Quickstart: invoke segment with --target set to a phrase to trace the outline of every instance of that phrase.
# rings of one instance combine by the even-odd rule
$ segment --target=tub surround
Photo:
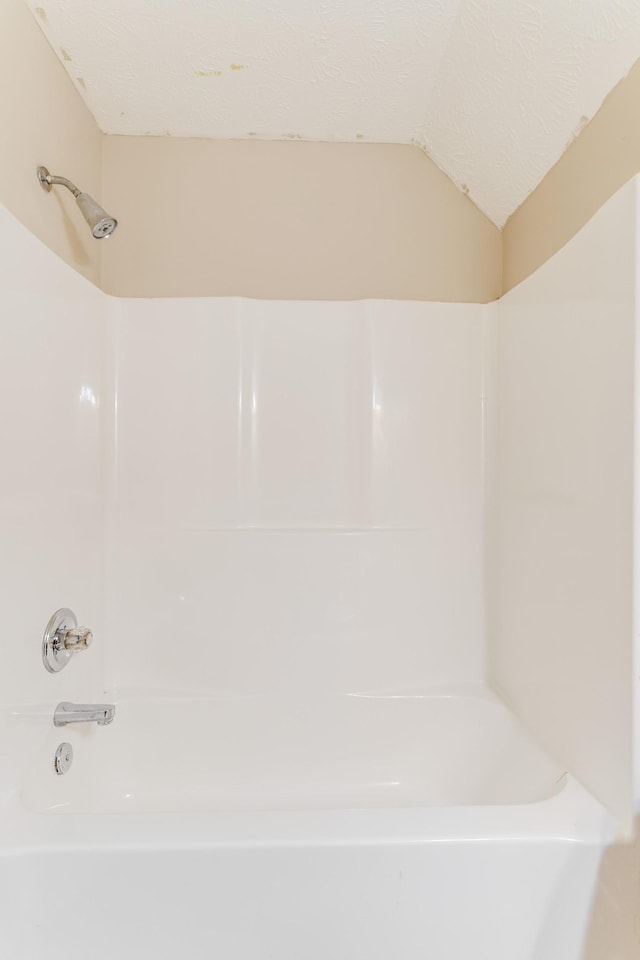
[[[72,525],[88,510],[95,520],[80,522],[88,545],[59,558],[56,518],[47,550],[38,550],[44,592],[29,627],[16,622],[25,661],[4,693],[5,704],[29,706],[51,689],[47,674],[31,678],[28,637],[38,637],[55,607],[71,602],[102,640],[64,675],[52,699],[83,702],[119,696],[211,697],[304,690],[322,695],[422,693],[437,686],[484,682],[483,636],[491,679],[563,768],[574,771],[625,824],[631,806],[631,579],[633,514],[632,353],[635,316],[634,257],[636,182],[627,186],[553,263],[496,306],[419,303],[283,303],[236,300],[120,300],[107,297],[70,271],[7,213],[2,222],[7,349],[3,350],[8,409],[22,379],[16,353],[29,348],[38,391],[25,394],[17,417],[5,419],[7,450],[33,435],[33,455],[55,463],[64,417],[82,463],[86,493],[60,476],[63,511],[52,506],[53,487],[46,468],[20,461],[3,479],[7,531],[17,501],[47,524],[52,516]],[[54,325],[63,365],[68,344],[78,352],[79,382],[61,394],[45,343]],[[549,541],[563,598],[579,596],[581,630],[565,618],[578,600],[546,608],[556,594],[535,582],[548,569],[545,542]],[[36,580],[21,578],[14,556],[35,549],[22,522],[6,579],[31,596]],[[92,583],[86,602],[76,595],[86,556],[106,577]],[[526,474],[541,490],[523,497],[518,477],[530,449],[539,468]],[[175,657],[174,637],[202,637],[201,624],[208,624],[207,642],[190,643],[189,657]],[[594,555],[571,534],[577,521],[584,534],[610,538]],[[565,419],[579,412],[584,420],[579,442],[567,443]],[[544,529],[543,505],[556,519],[539,545],[525,539]],[[528,504],[539,503],[537,524],[517,520]],[[616,335],[605,352],[600,338],[614,315]],[[615,506],[617,521],[601,529],[596,518]],[[83,314],[82,337],[73,332],[74,310]],[[608,457],[594,459],[605,430]],[[535,372],[547,366],[552,349],[554,377]],[[53,443],[49,456],[34,428]],[[610,417],[621,427],[615,434],[606,427]],[[589,659],[579,652],[589,634]],[[516,667],[527,660],[526,682]],[[42,525],[31,532],[42,543]]]
[[[490,568],[489,678],[543,743],[615,813],[627,832],[632,830],[634,779],[634,701],[637,697],[637,573],[634,568],[638,537],[636,454],[638,387],[637,292],[639,177],[624,186],[556,256],[497,304],[495,339],[495,406],[493,462],[489,464],[489,490],[496,493],[491,535],[495,537],[495,564]]]
[[[109,504],[108,685],[148,692],[171,690],[184,694],[403,691],[482,679],[482,306],[391,302],[315,303],[191,299],[117,301],[113,325],[117,417]],[[191,643],[188,657],[176,656],[172,637],[199,636],[206,623],[209,641]]]
[[[0,519],[2,543],[0,577],[11,603],[5,622],[11,667],[0,675],[0,697],[3,703],[35,702],[51,697],[52,689],[38,649],[51,614],[70,601],[84,620],[91,622],[98,637],[103,635],[104,524],[102,403],[104,350],[108,305],[103,293],[55,256],[4,208],[0,207],[0,394],[3,412],[0,422],[0,443],[5,453],[0,489]],[[61,699],[81,699],[95,695],[103,686],[102,641],[59,677],[55,688]]]
[[[633,489],[636,183],[593,220],[569,250],[498,305],[378,302],[304,303],[226,299],[126,300],[106,297],[56,258],[5,210],[0,219],[6,347],[0,354],[7,392],[4,449],[28,448],[0,477],[5,530],[14,545],[4,564],[16,603],[17,666],[3,688],[0,871],[3,945],[19,960],[43,953],[69,960],[110,912],[95,958],[174,957],[177,944],[204,960],[213,947],[238,960],[250,960],[264,946],[283,958],[353,958],[365,941],[368,960],[423,957],[425,947],[493,960],[579,960],[603,849],[628,831],[633,799]],[[91,904],[67,939],[51,944],[49,906],[32,923],[33,889],[47,889],[49,870],[76,886],[84,867],[98,878]],[[96,632],[92,647],[60,676],[45,673],[40,660],[40,636],[54,608],[70,604]],[[61,778],[53,773],[53,708],[62,700],[117,702],[116,719],[107,728],[64,728],[74,748],[74,766]],[[79,470],[54,470],[61,446]],[[507,702],[484,686],[487,675]]]

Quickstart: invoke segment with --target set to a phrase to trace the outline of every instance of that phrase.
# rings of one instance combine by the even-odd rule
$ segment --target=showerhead
[[[93,238],[102,239],[109,237],[115,230],[117,226],[117,220],[107,214],[105,210],[89,195],[80,191],[72,182],[63,177],[50,175],[46,167],[40,165],[37,170],[38,180],[45,191],[50,192],[52,185],[57,184],[63,185],[72,192],[80,209],[92,232]]]
[[[114,218],[109,216],[103,208],[87,194],[81,192],[76,197],[76,201],[84,217],[91,229],[94,238],[101,239],[109,237],[115,230],[117,226],[117,222]]]

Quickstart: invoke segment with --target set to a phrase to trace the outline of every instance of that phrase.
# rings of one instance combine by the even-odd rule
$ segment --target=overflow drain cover
[[[63,775],[70,769],[73,759],[73,749],[70,743],[66,742],[62,742],[58,747],[55,753],[54,764],[55,772],[59,775]]]

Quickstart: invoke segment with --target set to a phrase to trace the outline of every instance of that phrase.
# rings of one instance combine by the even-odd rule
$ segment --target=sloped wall
[[[506,223],[503,232],[503,292],[508,291],[532,273],[574,236],[606,201],[640,170],[640,123],[638,117],[638,103],[640,96],[640,61],[611,92],[595,115],[568,147],[560,159]]]
[[[36,167],[44,163],[51,172],[67,176],[98,199],[101,195],[103,137],[88,109],[22,0],[3,0],[0,4],[0,131],[2,146],[0,150],[0,201],[35,235],[79,272],[98,285],[101,279],[101,249],[91,236],[71,194],[66,191],[54,191],[48,197],[37,182]]]

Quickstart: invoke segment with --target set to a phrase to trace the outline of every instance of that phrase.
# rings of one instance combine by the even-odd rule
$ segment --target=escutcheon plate
[[[60,608],[51,618],[44,633],[42,647],[42,656],[44,665],[48,672],[55,673],[63,669],[73,654],[64,648],[63,637],[67,631],[78,626],[78,621],[73,611],[67,608]]]

